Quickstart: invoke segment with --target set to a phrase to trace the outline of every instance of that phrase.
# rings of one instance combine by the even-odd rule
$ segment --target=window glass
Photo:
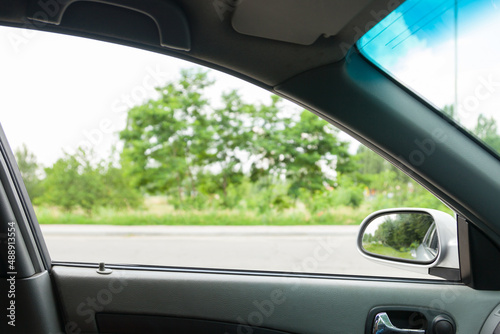
[[[360,39],[357,44],[361,52],[378,66],[436,106],[440,110],[452,118],[495,151],[500,154],[500,137],[498,129],[500,96],[500,46],[496,43],[498,31],[500,27],[500,10],[498,1],[484,0],[439,1],[427,0],[407,0]]]
[[[400,207],[423,207],[452,212],[433,196],[383,159],[315,115],[247,83],[223,74],[158,54],[91,40],[38,32],[31,35],[20,29],[2,28],[0,35],[0,85],[5,97],[0,100],[0,121],[14,151],[53,261],[156,265],[182,267],[239,269],[385,276],[430,277],[383,266],[364,259],[355,248],[360,221],[377,209]]]

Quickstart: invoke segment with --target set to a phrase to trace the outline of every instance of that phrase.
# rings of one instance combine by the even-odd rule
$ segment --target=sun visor
[[[232,19],[232,26],[239,33],[258,37],[304,45],[312,45],[321,35],[330,36],[335,36],[359,13],[372,1],[369,0],[248,0],[239,2],[235,9]]]

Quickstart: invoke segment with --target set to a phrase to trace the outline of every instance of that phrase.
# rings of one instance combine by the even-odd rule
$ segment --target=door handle
[[[425,330],[419,329],[401,329],[394,326],[390,320],[390,319],[386,312],[381,312],[376,315],[373,327],[372,334],[425,334]]]

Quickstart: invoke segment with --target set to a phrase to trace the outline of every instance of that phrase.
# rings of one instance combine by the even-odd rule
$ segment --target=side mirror
[[[371,260],[400,268],[441,277],[451,280],[460,280],[456,220],[450,215],[440,211],[428,209],[401,208],[378,211],[370,215],[362,222],[358,236],[357,246],[362,255]]]

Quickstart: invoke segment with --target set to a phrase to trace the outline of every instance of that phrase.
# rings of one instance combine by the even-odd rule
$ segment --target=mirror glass
[[[362,249],[368,254],[386,257],[393,259],[400,259],[411,262],[420,263],[429,263],[434,261],[438,254],[439,245],[435,222],[431,215],[421,212],[404,212],[400,213],[390,213],[378,216],[368,223],[364,231],[362,239]]]

